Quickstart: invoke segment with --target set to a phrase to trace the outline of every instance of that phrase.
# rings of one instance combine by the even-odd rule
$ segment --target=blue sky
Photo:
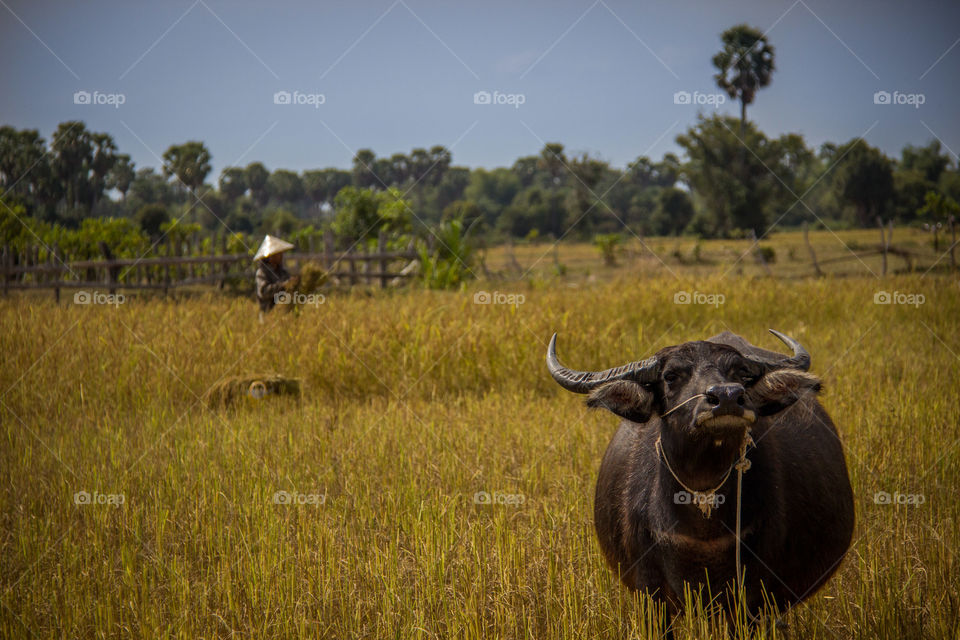
[[[621,168],[641,154],[656,158],[676,149],[674,138],[695,122],[698,109],[738,115],[738,104],[709,105],[716,91],[710,59],[720,46],[720,31],[744,21],[766,32],[776,51],[777,72],[747,113],[769,135],[798,131],[813,145],[861,136],[895,156],[906,143],[923,144],[937,136],[951,152],[960,151],[957,80],[960,76],[960,3],[799,0],[795,2],[676,2],[651,4],[610,0],[534,2],[430,2],[417,0],[332,2],[183,0],[160,2],[97,0],[66,2],[0,0],[0,123],[39,130],[48,139],[59,121],[82,118],[92,130],[109,132],[139,166],[160,166],[159,157],[170,144],[199,138],[213,153],[213,182],[224,167],[259,160],[271,168],[349,167],[354,150],[367,147],[381,156],[442,143],[451,149],[455,165],[508,166],[519,156],[537,153],[545,141],[562,141],[570,152],[590,152]],[[474,104],[475,93],[495,91],[504,104]],[[874,104],[876,91],[889,91],[892,99],[923,104]],[[74,93],[84,90],[105,104],[75,104]],[[673,102],[679,90],[706,102],[700,106]],[[285,90],[302,104],[275,104],[274,94]]]

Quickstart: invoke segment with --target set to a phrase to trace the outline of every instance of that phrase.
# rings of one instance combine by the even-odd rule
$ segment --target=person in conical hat
[[[283,265],[283,253],[294,248],[293,244],[270,235],[266,235],[254,257],[254,261],[259,265],[256,275],[256,295],[262,312],[271,310],[275,305],[280,294],[295,287],[293,279]]]

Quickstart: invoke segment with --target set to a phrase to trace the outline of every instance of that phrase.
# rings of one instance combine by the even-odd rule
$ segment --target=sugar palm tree
[[[194,141],[189,141],[180,145],[171,145],[163,156],[165,175],[169,176],[174,175],[182,185],[192,192],[202,186],[207,175],[211,169],[210,161],[211,155],[202,142]]]
[[[741,101],[741,135],[745,126],[747,105],[752,103],[758,90],[770,84],[774,67],[774,49],[760,31],[744,23],[730,28],[721,35],[724,48],[713,57],[713,63],[718,72],[714,77],[719,87],[727,92],[732,99]]]

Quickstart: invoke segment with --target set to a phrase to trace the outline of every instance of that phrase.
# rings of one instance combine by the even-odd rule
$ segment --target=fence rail
[[[167,290],[179,287],[202,285],[214,285],[222,288],[228,280],[253,281],[256,267],[249,254],[203,255],[132,258],[114,258],[107,247],[101,243],[102,259],[65,261],[57,247],[32,247],[24,251],[15,252],[9,247],[0,248],[0,278],[4,295],[10,290],[35,289],[52,289],[58,301],[61,289],[107,289],[112,293],[119,289]],[[413,276],[415,272],[410,265],[420,257],[411,244],[406,250],[387,251],[385,235],[380,235],[376,251],[335,251],[332,236],[326,236],[322,252],[290,252],[285,255],[285,266],[295,275],[308,263],[319,264],[333,282],[354,285],[363,283],[385,287]]]

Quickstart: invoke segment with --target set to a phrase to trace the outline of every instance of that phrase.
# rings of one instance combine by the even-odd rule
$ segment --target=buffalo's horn
[[[809,354],[806,350],[798,341],[776,330],[770,329],[770,332],[785,344],[792,349],[794,355],[787,357],[783,357],[779,359],[772,359],[759,356],[747,356],[752,360],[761,364],[768,369],[794,368],[806,371],[810,369],[811,359]]]
[[[561,364],[557,358],[556,349],[557,334],[554,333],[548,347],[546,361],[549,372],[558,384],[568,391],[584,394],[605,383],[616,380],[631,380],[642,384],[653,382],[657,379],[659,371],[659,363],[656,357],[597,372],[584,372],[572,370]]]

